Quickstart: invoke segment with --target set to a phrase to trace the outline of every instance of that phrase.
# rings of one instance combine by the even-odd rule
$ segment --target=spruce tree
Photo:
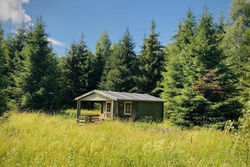
[[[216,33],[216,26],[213,22],[213,17],[205,9],[202,16],[197,30],[198,32],[194,42],[195,47],[195,54],[198,60],[198,69],[199,79],[193,83],[192,87],[197,93],[205,98],[210,109],[204,110],[204,115],[206,122],[210,123],[221,122],[227,120],[237,120],[241,114],[241,105],[238,99],[238,91],[236,87],[237,80],[236,80],[234,75],[230,68],[225,64],[224,59],[225,59],[220,45],[221,40],[217,38],[220,31]]]
[[[122,91],[128,92],[132,91],[133,88],[135,84],[135,78],[137,66],[137,59],[136,55],[134,51],[134,44],[132,38],[128,29],[127,29],[125,33],[123,38],[116,44],[113,45],[111,55],[108,59],[105,66],[104,71],[104,75],[100,84],[100,87],[105,90]]]
[[[60,97],[58,93],[59,91],[59,85],[58,81],[60,73],[58,66],[58,61],[55,55],[52,51],[51,45],[49,43],[47,34],[45,32],[45,26],[41,19],[37,21],[37,22],[34,28],[29,34],[26,45],[22,52],[26,58],[25,61],[25,68],[20,76],[22,76],[21,78],[22,88],[25,93],[22,97],[22,108],[36,109],[40,109],[50,111],[50,109],[55,109],[59,107],[59,103]]]
[[[166,62],[165,68],[166,72],[163,73],[163,89],[162,98],[166,100],[166,114],[175,124],[183,126],[188,126],[192,125],[192,119],[200,118],[198,114],[192,114],[198,112],[202,107],[206,107],[205,103],[205,99],[197,95],[196,93],[191,87],[192,84],[197,78],[195,65],[197,61],[195,57],[194,57],[192,45],[196,34],[196,22],[195,18],[190,10],[186,13],[186,18],[179,24],[177,34],[174,36],[175,42],[167,46],[166,49],[168,53],[167,64]]]
[[[109,90],[110,88],[108,81],[108,77],[109,73],[110,72],[112,68],[111,69],[111,65],[114,60],[113,61],[114,57],[114,52],[116,48],[117,44],[114,43],[111,47],[110,50],[110,56],[106,59],[102,74],[100,82],[98,84],[98,88],[104,90]]]
[[[166,67],[166,73],[164,73],[164,91],[162,95],[167,101],[167,109],[173,122],[179,125],[188,126],[197,125],[201,125],[237,119],[241,113],[241,105],[238,100],[238,92],[235,86],[236,80],[232,72],[224,62],[224,57],[221,49],[220,44],[224,35],[224,31],[222,27],[214,24],[212,15],[205,9],[200,19],[199,25],[195,28],[195,22],[193,21],[193,17],[190,11],[187,13],[187,17],[179,27],[176,37],[176,42],[169,46],[169,60]]]
[[[86,84],[87,91],[90,91],[97,88],[98,83],[100,78],[97,78],[98,75],[96,74],[97,72],[96,67],[97,69],[96,59],[95,55],[89,50],[87,52],[87,64],[86,62],[87,66],[86,65],[87,69],[87,86]],[[92,105],[90,104],[87,106],[92,107]]]
[[[8,77],[9,75],[9,80],[8,85],[6,89],[6,92],[9,98],[8,102],[8,106],[13,109],[13,108],[18,109],[21,107],[21,97],[24,93],[24,92],[21,86],[22,79],[20,79],[24,76],[21,76],[22,72],[24,71],[26,58],[24,54],[22,52],[24,48],[27,43],[27,37],[29,32],[25,27],[23,24],[21,27],[17,29],[16,34],[15,32],[14,37],[10,37],[10,36],[5,40],[4,47],[5,53],[8,58],[6,59],[8,60],[7,65],[8,63],[6,70]]]
[[[250,32],[250,2],[243,0],[234,0],[231,7],[230,12],[230,24],[225,35],[222,46],[224,51],[224,53],[227,58],[227,63],[231,68],[234,72],[239,80],[237,86],[241,91],[241,95],[242,99],[240,100],[244,103],[248,103],[250,95],[249,93],[250,91],[250,72],[249,68],[250,64],[249,65],[250,59]]]
[[[161,45],[158,39],[159,34],[155,32],[155,23],[156,22],[152,21],[151,28],[151,33],[148,37],[148,38],[144,39],[144,43],[142,47],[141,54],[139,57],[139,71],[138,81],[139,85],[137,87],[138,91],[142,93],[146,93],[151,94],[159,97],[159,93],[156,88],[160,83],[162,79],[162,74],[164,67],[163,65],[164,59],[163,47]]]
[[[107,61],[110,56],[111,52],[111,42],[108,35],[106,29],[101,36],[99,41],[97,41],[96,46],[95,60],[94,61],[95,75],[94,75],[96,83],[94,84],[96,85],[95,87],[97,88],[100,81],[101,81],[101,77],[105,78],[106,76],[107,75],[103,72],[104,70],[105,65]]]
[[[67,107],[75,107],[76,105],[74,98],[91,90],[95,88],[95,80],[93,63],[94,59],[94,55],[88,50],[86,45],[84,41],[83,35],[82,35],[79,43],[72,42],[70,50],[66,53],[68,54],[63,58],[62,59],[61,65],[62,71],[62,77],[61,82],[62,88],[63,104]],[[85,105],[82,106],[86,107]]]
[[[7,107],[6,102],[7,104],[7,98],[6,94],[5,89],[7,85],[7,77],[8,76],[4,75],[4,70],[5,70],[4,68],[6,64],[6,57],[4,53],[4,49],[3,44],[4,40],[3,35],[3,31],[0,23],[0,98],[1,96],[0,101],[0,116],[6,111]]]

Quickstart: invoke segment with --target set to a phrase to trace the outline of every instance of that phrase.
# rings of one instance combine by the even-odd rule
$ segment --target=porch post
[[[103,113],[103,102],[101,102],[101,113]]]
[[[112,103],[111,107],[112,105],[111,112],[111,120],[115,119],[114,118],[115,110],[116,109],[115,105],[115,101],[113,100],[112,99]]]
[[[77,100],[77,120],[81,114],[81,101],[79,100]]]

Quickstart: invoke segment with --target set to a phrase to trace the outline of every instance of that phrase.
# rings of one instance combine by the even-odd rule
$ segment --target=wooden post
[[[111,105],[111,120],[113,120],[114,115],[115,111],[114,113],[115,105],[114,107],[115,103],[114,105],[114,100],[112,100]]]
[[[118,119],[118,100],[116,103],[116,116]]]
[[[164,120],[164,103],[162,101],[162,115],[161,122],[165,121]]]
[[[81,101],[79,100],[77,100],[77,121],[78,119],[81,114]]]
[[[103,102],[101,102],[101,112],[103,115]]]

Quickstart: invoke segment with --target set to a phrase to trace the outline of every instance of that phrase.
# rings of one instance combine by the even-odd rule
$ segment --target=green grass
[[[82,126],[78,126],[75,119],[70,118],[66,118],[60,115],[56,115],[52,116],[39,113],[12,113],[7,120],[0,122],[0,167],[15,166],[35,166],[39,167],[46,166],[63,166],[67,167],[74,166],[148,166],[219,166],[247,166],[248,159],[246,159],[245,146],[239,143],[237,138],[232,134],[225,131],[218,131],[213,129],[183,130],[183,131],[176,127],[172,127],[169,123],[158,124],[124,122],[118,121],[105,121],[99,124],[89,124]]]
[[[77,109],[66,109],[68,110],[64,110],[59,113],[59,115],[60,115],[67,118],[76,118],[77,111],[75,110]],[[100,110],[83,110],[82,108],[81,113],[81,115],[88,115],[95,114],[99,114],[101,113]]]

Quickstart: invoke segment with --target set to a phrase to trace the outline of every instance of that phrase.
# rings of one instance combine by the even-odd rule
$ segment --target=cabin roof
[[[133,93],[121,92],[107,91],[97,90],[93,90],[80,96],[75,98],[75,100],[79,100],[94,93],[98,94],[111,99],[116,101],[119,100],[139,101],[145,101],[160,102],[164,102],[165,100],[159,98],[146,94]]]

